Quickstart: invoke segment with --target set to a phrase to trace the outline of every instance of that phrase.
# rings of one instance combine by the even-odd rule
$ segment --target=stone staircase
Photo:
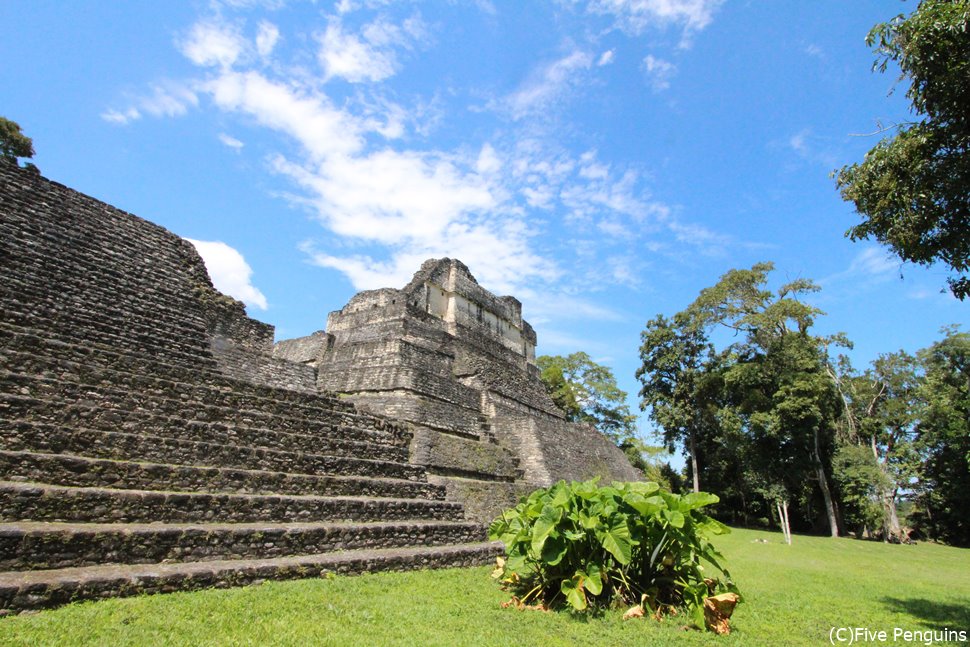
[[[485,541],[482,525],[465,521],[461,505],[444,500],[444,488],[429,483],[423,467],[408,463],[409,429],[398,423],[362,412],[333,395],[286,390],[232,379],[219,372],[210,350],[206,300],[219,299],[191,246],[163,229],[8,164],[0,164],[0,614],[52,606],[75,600],[245,584],[263,580],[370,571],[482,564],[493,558],[498,547]]]

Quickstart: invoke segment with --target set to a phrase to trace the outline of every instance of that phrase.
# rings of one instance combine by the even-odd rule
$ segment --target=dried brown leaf
[[[638,605],[632,607],[625,612],[622,617],[623,620],[628,620],[630,619],[643,617],[645,615],[643,607]]]

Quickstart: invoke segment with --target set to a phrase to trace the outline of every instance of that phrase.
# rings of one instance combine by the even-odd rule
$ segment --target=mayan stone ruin
[[[464,264],[448,259],[427,261],[405,288],[362,292],[328,318],[325,331],[274,344],[274,327],[248,318],[241,303],[216,291],[194,246],[165,229],[13,165],[0,162],[0,516],[0,614],[45,607],[80,599],[246,584],[266,580],[382,570],[481,564],[491,561],[502,547],[485,541],[484,523],[529,490],[562,479],[630,480],[640,477],[617,448],[591,427],[567,423],[543,390],[535,364],[536,337],[513,297],[497,297],[480,287]]]

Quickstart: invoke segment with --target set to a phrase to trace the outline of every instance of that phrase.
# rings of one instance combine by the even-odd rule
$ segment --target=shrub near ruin
[[[489,526],[489,538],[505,543],[507,558],[501,559],[493,576],[514,592],[520,604],[537,603],[546,608],[564,604],[577,611],[617,604],[633,604],[656,616],[686,612],[697,627],[705,626],[705,600],[709,608],[708,627],[711,623],[712,595],[738,592],[720,561],[722,557],[706,537],[730,532],[726,526],[704,514],[700,508],[718,502],[718,496],[702,492],[680,496],[663,490],[655,483],[615,483],[610,487],[598,487],[596,479],[587,482],[559,483],[532,493],[514,508],[504,513]]]

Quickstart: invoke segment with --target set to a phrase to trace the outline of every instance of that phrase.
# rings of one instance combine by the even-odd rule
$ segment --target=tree
[[[33,157],[34,153],[33,145],[31,139],[22,133],[21,128],[17,123],[0,116],[0,159],[12,163],[16,164],[18,159],[22,157],[27,158]]]
[[[917,435],[916,443],[924,458],[917,485],[918,527],[927,535],[955,545],[970,547],[970,519],[966,516],[970,506],[970,334],[948,329],[943,340],[919,353],[925,372],[921,393],[925,409],[916,429]]]
[[[800,495],[806,484],[814,480],[822,497],[831,536],[838,536],[837,513],[828,478],[838,406],[837,395],[826,370],[828,345],[849,343],[841,335],[829,338],[811,335],[809,331],[821,311],[803,302],[802,297],[819,289],[812,281],[801,279],[784,284],[775,292],[765,289],[773,263],[760,263],[747,270],[732,270],[723,275],[717,284],[703,291],[689,308],[697,319],[711,325],[722,325],[744,336],[743,340],[732,345],[734,358],[723,374],[727,405],[746,431],[749,459],[755,463],[763,483],[758,487],[761,492],[777,491],[779,486],[792,495]]]
[[[567,420],[575,422],[585,422],[591,424],[622,448],[624,443],[636,438],[636,417],[632,415],[626,402],[627,394],[617,386],[615,377],[610,369],[593,361],[586,352],[576,352],[566,357],[558,356],[541,356],[536,359],[540,372],[540,377],[553,400],[565,412]]]
[[[706,336],[703,324],[689,312],[680,312],[670,319],[660,315],[648,322],[641,336],[640,356],[643,363],[635,375],[642,385],[639,395],[641,411],[650,408],[650,418],[660,426],[667,448],[672,451],[676,442],[683,442],[689,461],[694,493],[700,491],[698,440],[710,418],[705,409],[704,377],[708,368],[705,364],[713,356],[713,349]]]
[[[969,0],[923,0],[909,17],[900,16],[874,27],[866,40],[876,53],[875,69],[885,71],[891,62],[899,65],[901,77],[911,82],[906,94],[918,121],[898,126],[895,135],[882,140],[867,153],[862,163],[845,166],[835,174],[843,199],[852,202],[864,221],[846,232],[853,241],[873,237],[905,261],[926,265],[942,261],[954,274],[947,280],[954,295],[963,300],[970,292],[970,118],[970,10]]]
[[[838,370],[831,372],[844,406],[840,444],[867,448],[870,456],[864,460],[850,449],[841,452],[840,463],[844,472],[841,483],[847,485],[844,475],[850,472],[857,477],[866,477],[880,503],[881,515],[865,514],[867,520],[881,526],[883,539],[887,541],[902,541],[904,536],[897,512],[899,492],[908,488],[916,475],[920,460],[913,444],[916,423],[920,416],[921,406],[918,396],[920,382],[917,359],[903,351],[879,356],[863,374],[855,374],[844,357]],[[858,494],[864,487],[860,482],[847,486]],[[873,476],[872,464],[879,470],[877,477]]]

